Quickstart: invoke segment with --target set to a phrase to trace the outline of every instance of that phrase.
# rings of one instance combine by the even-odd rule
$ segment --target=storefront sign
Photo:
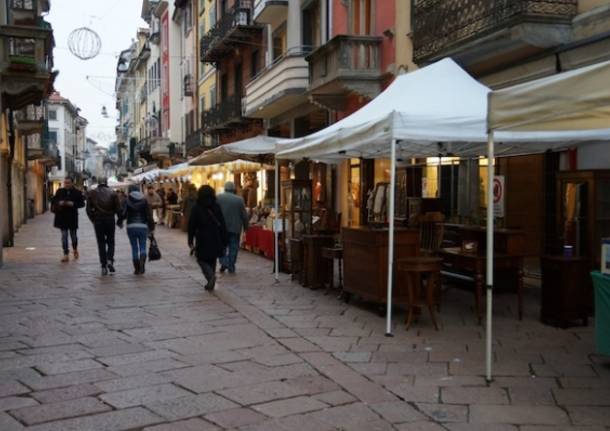
[[[494,216],[500,218],[505,217],[505,176],[495,176],[493,185],[494,207]]]

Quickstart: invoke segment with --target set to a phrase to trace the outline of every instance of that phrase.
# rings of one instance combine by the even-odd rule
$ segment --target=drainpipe
[[[7,185],[8,207],[8,237],[7,246],[12,248],[14,244],[13,205],[12,180],[13,166],[15,145],[13,109],[9,110],[8,119],[9,131],[8,135],[9,143],[9,154],[7,170]]]

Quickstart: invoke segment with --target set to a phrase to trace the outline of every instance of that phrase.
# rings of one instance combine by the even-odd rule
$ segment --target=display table
[[[499,253],[519,256],[523,255],[525,240],[525,235],[524,231],[517,229],[494,228],[494,250]],[[454,234],[454,241],[474,241],[477,243],[479,252],[486,249],[486,228],[478,225],[466,225],[446,223],[444,225],[446,231]],[[460,242],[455,246],[461,246]]]
[[[586,327],[587,319],[593,307],[593,296],[591,280],[589,275],[591,267],[590,259],[583,257],[543,256],[541,259],[542,281],[541,321],[562,327],[568,327],[573,320],[580,319]]]
[[[478,320],[482,321],[482,311],[481,301],[483,293],[483,287],[485,279],[486,264],[487,258],[480,249],[478,253],[470,253],[464,252],[458,247],[440,249],[438,254],[443,260],[444,275],[456,274],[460,275],[464,273],[470,274],[475,284],[475,309]],[[516,277],[516,288],[518,300],[518,313],[519,319],[522,319],[523,313],[523,256],[494,253],[494,271],[509,271],[514,273]]]
[[[344,268],[344,293],[359,295],[364,299],[385,305],[387,296],[388,244],[388,229],[373,229],[366,227],[350,227],[342,229]],[[395,233],[395,260],[417,256],[419,252],[419,233],[418,229],[396,228]],[[393,301],[398,304],[408,304],[408,293],[404,283],[397,283],[394,276],[395,286],[393,293]]]
[[[261,226],[252,226],[245,232],[243,245],[246,249],[254,253],[259,253],[267,258],[272,259],[274,258],[274,235],[273,231],[265,229]]]
[[[604,355],[610,355],[610,276],[604,275],[597,271],[591,272],[595,293],[595,328],[597,353]]]

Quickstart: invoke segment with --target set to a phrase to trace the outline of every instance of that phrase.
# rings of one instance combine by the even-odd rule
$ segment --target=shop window
[[[359,159],[351,159],[349,164],[348,191],[348,205],[349,211],[348,224],[351,226],[357,226],[361,224],[360,216],[361,200],[361,164]]]
[[[53,121],[57,120],[57,111],[53,109],[48,111],[48,119]]]

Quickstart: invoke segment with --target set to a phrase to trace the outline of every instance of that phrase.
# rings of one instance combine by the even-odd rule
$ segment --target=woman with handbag
[[[153,233],[155,226],[152,210],[147,201],[144,195],[139,189],[139,185],[130,185],[129,190],[128,197],[123,203],[121,211],[116,225],[122,228],[124,219],[126,222],[127,232],[132,250],[132,257],[134,269],[134,274],[144,274],[147,255],[147,237]]]
[[[224,218],[220,208],[217,202],[214,190],[210,186],[204,185],[198,191],[197,202],[193,207],[190,215],[188,227],[188,244],[190,248],[195,250],[195,254],[199,265],[207,281],[205,289],[209,291],[214,289],[216,278],[215,274],[217,260],[224,255],[226,247],[228,243],[228,237]]]

